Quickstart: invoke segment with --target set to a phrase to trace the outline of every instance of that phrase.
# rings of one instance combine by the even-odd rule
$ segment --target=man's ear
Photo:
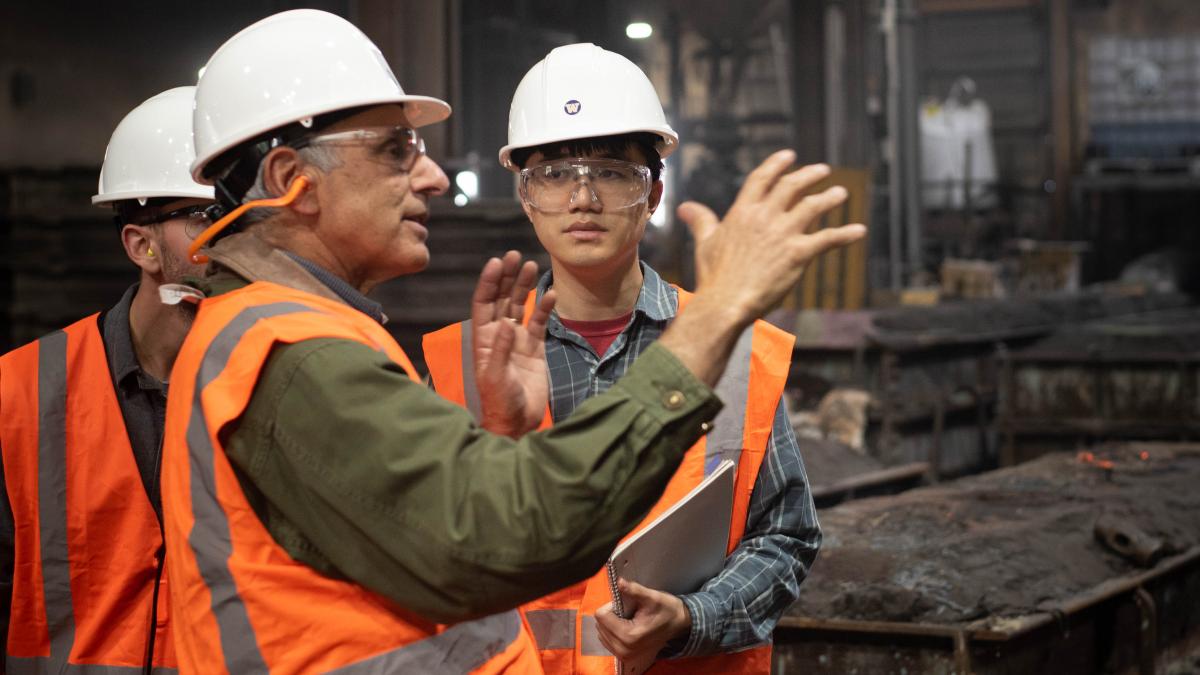
[[[163,252],[157,249],[157,239],[153,234],[150,226],[126,224],[122,227],[121,234],[122,243],[129,259],[144,272],[150,275],[161,273]]]
[[[322,177],[321,173],[306,165],[304,161],[295,149],[287,146],[280,146],[270,151],[262,160],[260,169],[264,186],[273,197],[281,196],[287,193],[296,179],[302,176],[308,179],[309,187],[296,198],[287,208],[306,215],[314,215],[320,211],[315,188]]]

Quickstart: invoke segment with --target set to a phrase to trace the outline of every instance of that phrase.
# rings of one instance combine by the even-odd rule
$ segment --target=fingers
[[[865,225],[858,224],[851,224],[839,227],[822,229],[808,236],[805,241],[805,245],[809,248],[805,252],[805,261],[810,260],[831,249],[850,244],[862,238],[866,233]]]
[[[532,260],[521,265],[521,254],[513,249],[507,252],[503,258],[491,258],[484,266],[472,298],[471,319],[478,325],[484,325],[503,317],[513,318],[519,321],[522,317],[524,297],[537,281],[537,265]]]
[[[608,602],[595,613],[597,634],[601,642],[609,652],[620,658],[625,658],[631,655],[630,642],[629,638],[626,634],[631,626],[630,622],[616,616],[612,609],[612,604]]]
[[[538,276],[538,264],[533,261],[526,261],[520,268],[511,291],[506,316],[520,322],[523,318],[525,301],[528,294],[535,286]]]
[[[627,658],[629,654],[628,650],[615,639],[613,635],[597,624],[597,636],[602,645],[608,652],[621,659]]]
[[[835,185],[819,193],[807,196],[800,200],[789,213],[803,219],[806,231],[826,213],[845,202],[848,197],[848,192],[844,187]]]
[[[715,230],[719,223],[719,217],[706,205],[693,201],[688,201],[679,205],[677,212],[678,217],[686,223],[695,241],[703,241]]]
[[[556,303],[556,292],[552,289],[544,293],[531,315],[526,329],[531,337],[540,342],[544,340],[549,317]]]
[[[795,160],[795,152],[789,149],[785,149],[772,154],[750,173],[739,192],[735,203],[746,201],[756,202],[764,198],[779,179],[788,169]]]
[[[508,250],[501,259],[502,268],[497,293],[495,313],[495,318],[508,316],[511,305],[511,295],[521,269],[521,254],[514,250]]]
[[[775,208],[781,210],[789,210],[800,200],[804,192],[831,174],[831,168],[825,164],[812,164],[800,168],[781,177],[766,200]]]
[[[621,595],[622,602],[627,616],[632,617],[643,603],[651,599],[653,591],[635,582],[620,578],[618,581],[618,589]]]
[[[514,325],[507,321],[495,321],[496,331],[492,342],[491,349],[485,368],[478,376],[479,383],[488,383],[503,382],[515,342],[516,333]]]
[[[484,325],[494,320],[495,312],[495,304],[498,297],[502,267],[500,259],[493,257],[487,261],[482,270],[473,295],[471,305],[471,319],[477,325]]]

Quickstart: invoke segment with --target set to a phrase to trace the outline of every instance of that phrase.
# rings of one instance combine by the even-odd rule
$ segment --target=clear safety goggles
[[[143,226],[164,223],[168,221],[179,219],[184,220],[184,233],[190,239],[194,239],[212,224],[212,216],[214,212],[214,204],[197,204],[159,214],[149,219],[136,223]]]
[[[651,185],[651,172],[647,166],[622,160],[569,158],[554,161],[523,169],[519,173],[520,194],[529,205],[540,211],[552,213],[568,212],[577,200],[592,199],[607,209],[617,210],[631,207],[643,202],[649,196]]]
[[[410,172],[420,157],[426,154],[425,142],[415,129],[402,126],[379,126],[315,135],[292,144],[292,147],[299,148],[309,145],[358,145],[377,142],[372,152],[400,171],[406,173]]]

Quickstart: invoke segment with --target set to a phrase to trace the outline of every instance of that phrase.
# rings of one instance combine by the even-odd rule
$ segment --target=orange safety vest
[[[153,672],[173,671],[176,662],[169,627],[165,574],[160,577],[163,542],[158,520],[140,477],[116,395],[97,318],[96,314],[0,357],[0,445],[3,449],[4,477],[14,519],[14,572],[6,664],[8,674],[91,672],[90,667],[102,666],[105,673],[142,673],[153,638]]]
[[[743,334],[736,345],[727,369],[715,389],[726,405],[714,421],[712,431],[689,449],[660,499],[630,536],[640,530],[693,489],[724,459],[733,460],[737,466],[728,553],[734,550],[744,534],[752,491],[768,445],[776,411],[785,386],[795,337],[760,320]],[[547,673],[580,673],[608,675],[616,671],[613,657],[599,641],[594,613],[612,599],[606,571],[601,569],[592,578],[531,602],[520,608],[535,638]],[[469,408],[479,420],[480,406],[473,370],[470,320],[424,335],[423,351],[435,387],[441,395]],[[652,673],[769,673],[772,664],[770,643],[737,652],[656,662]],[[681,311],[692,295],[676,287]],[[525,321],[533,310],[536,294],[531,292],[526,301]],[[548,428],[553,423],[548,409],[540,428]]]
[[[363,343],[385,354],[416,380],[410,361],[396,342],[376,321],[340,303],[266,281],[257,283],[201,302],[193,327],[176,360],[168,404],[162,475],[169,566],[172,577],[171,601],[177,619],[176,642],[182,672],[189,673],[340,673],[541,673],[534,645],[515,610],[443,628],[352,582],[330,578],[292,559],[275,541],[252,509],[224,452],[220,432],[239,419],[246,408],[273,347],[316,338],[336,338]]]

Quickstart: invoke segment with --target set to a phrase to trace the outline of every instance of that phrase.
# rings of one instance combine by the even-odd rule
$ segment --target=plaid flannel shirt
[[[734,651],[768,642],[782,613],[797,599],[801,582],[806,577],[820,545],[821,534],[798,445],[782,401],[777,408],[767,452],[752,492],[744,537],[726,561],[723,570],[694,593],[681,596],[692,617],[691,635],[670,642],[660,656],[668,658]],[[567,418],[581,402],[610,388],[649,344],[658,339],[678,310],[678,293],[648,266],[643,264],[643,285],[630,323],[602,356],[595,353],[587,340],[564,326],[555,312],[549,320],[545,352],[550,372],[552,418],[557,421]],[[536,288],[539,298],[552,284],[552,275],[547,271]]]

